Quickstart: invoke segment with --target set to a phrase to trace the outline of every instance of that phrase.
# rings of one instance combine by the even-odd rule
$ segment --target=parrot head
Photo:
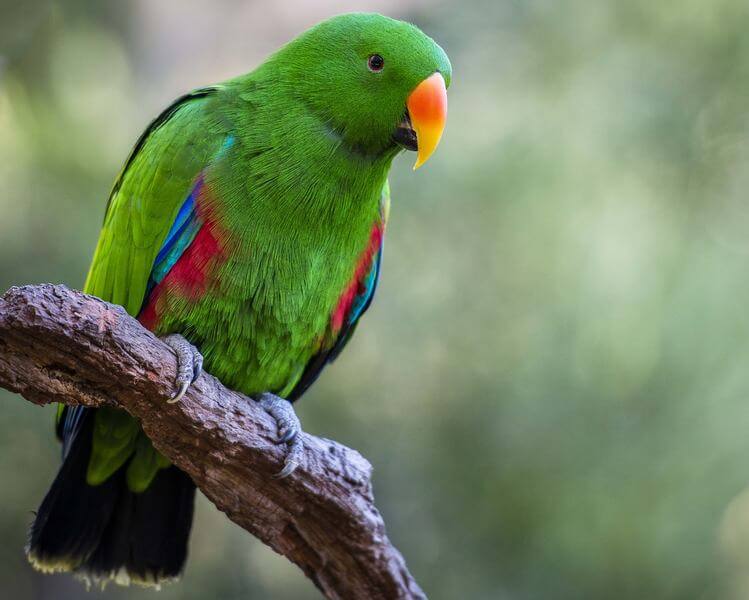
[[[414,170],[424,164],[435,150],[441,138],[447,115],[447,89],[451,80],[451,66],[447,55],[439,45],[413,25],[376,14],[353,13],[334,17],[315,26],[282,49],[291,87],[298,98],[312,109],[332,134],[353,152],[365,156],[393,156],[403,148],[417,153]]]

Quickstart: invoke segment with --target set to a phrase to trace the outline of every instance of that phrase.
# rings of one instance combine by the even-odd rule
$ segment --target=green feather
[[[134,450],[139,431],[139,426],[136,420],[131,417],[125,412],[107,407],[97,410],[94,423],[92,452],[87,472],[87,484],[92,485],[99,485],[105,481],[126,462]]]
[[[153,262],[195,178],[219,149],[225,135],[219,130],[209,131],[211,120],[205,106],[217,89],[200,89],[180,99],[167,109],[149,127],[138,142],[116,182],[111,193],[101,234],[84,288],[86,292],[124,306],[130,314],[137,315],[140,310]]]
[[[135,445],[135,453],[127,468],[126,479],[129,489],[137,493],[146,490],[155,476],[158,470],[170,466],[171,462],[154,449],[150,441],[145,434],[141,431],[138,436]]]

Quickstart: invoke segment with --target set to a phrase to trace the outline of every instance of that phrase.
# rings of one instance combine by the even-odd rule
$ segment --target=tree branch
[[[172,351],[121,308],[58,285],[13,287],[0,298],[0,385],[39,405],[54,402],[87,406],[116,405],[138,418],[156,448],[190,476],[205,495],[233,521],[299,566],[327,598],[425,598],[423,593],[407,569],[401,554],[389,543],[382,518],[374,504],[371,482],[371,466],[359,453],[332,441],[304,434],[305,454],[301,465],[288,479],[279,480],[272,477],[282,467],[284,448],[275,443],[275,423],[252,399],[224,387],[217,379],[205,373],[191,386],[181,403],[171,405],[166,403],[172,392],[176,364]]]

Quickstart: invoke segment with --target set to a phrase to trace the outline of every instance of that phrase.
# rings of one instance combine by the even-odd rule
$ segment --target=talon
[[[290,428],[283,432],[282,434],[278,439],[278,443],[286,443],[290,442],[296,438],[298,431],[292,428]]]
[[[300,437],[296,437],[296,433],[295,436],[289,444],[289,450],[284,462],[284,466],[281,471],[273,476],[274,479],[281,479],[287,477],[293,473],[301,463],[303,450],[303,445]]]
[[[178,334],[171,334],[162,338],[162,341],[174,351],[177,359],[177,374],[175,379],[176,393],[166,403],[173,404],[179,402],[184,396],[189,387],[200,375],[202,371],[203,358],[199,351],[189,342],[185,338]]]
[[[302,438],[298,435],[301,431],[301,425],[290,402],[284,399],[269,393],[265,393],[260,397],[259,402],[264,410],[273,417],[276,422],[279,433],[277,443],[288,444],[288,452],[285,458],[283,469],[272,477],[278,479],[287,477],[295,471],[302,461],[303,447]]]
[[[193,355],[193,377],[191,383],[194,383],[199,377],[202,373],[203,363],[203,356],[198,352]]]
[[[286,462],[284,467],[281,471],[271,476],[275,479],[282,479],[287,477],[293,473],[296,469],[298,467],[298,463],[291,461]]]
[[[167,403],[172,404],[179,402],[182,398],[186,392],[191,382],[188,381],[181,384],[179,389],[175,395],[171,399],[167,400]]]

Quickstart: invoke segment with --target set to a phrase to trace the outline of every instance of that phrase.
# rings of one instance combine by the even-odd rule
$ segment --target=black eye
[[[382,56],[378,54],[374,54],[368,57],[368,67],[370,71],[375,72],[379,72],[383,70],[384,64],[384,60]]]

